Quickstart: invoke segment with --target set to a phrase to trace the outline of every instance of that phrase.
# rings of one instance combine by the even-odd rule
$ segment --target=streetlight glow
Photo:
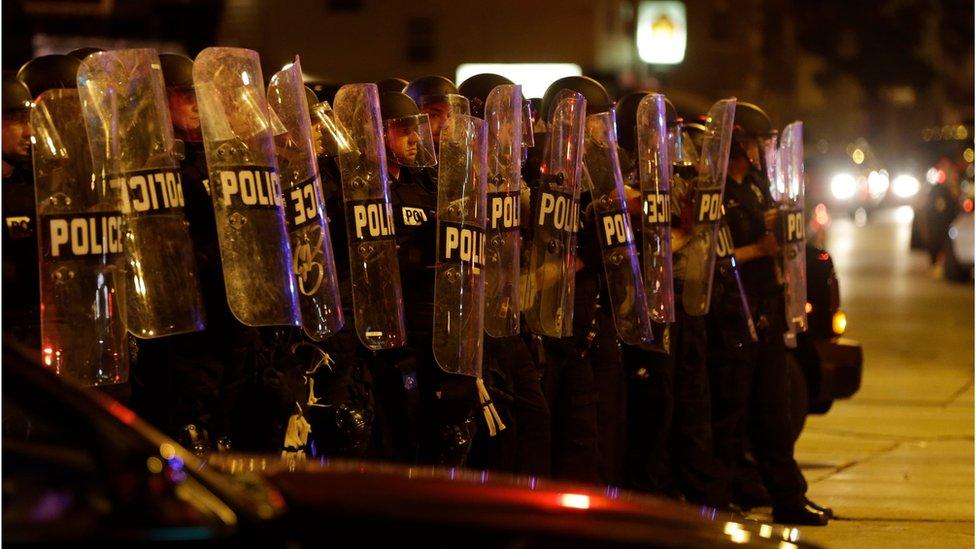
[[[687,38],[687,24],[685,6],[681,1],[644,1],[639,6],[636,37],[639,56],[644,62],[652,64],[677,64],[683,61],[685,53]]]

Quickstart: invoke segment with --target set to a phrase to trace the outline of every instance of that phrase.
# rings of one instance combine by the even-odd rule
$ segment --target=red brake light
[[[963,210],[967,213],[968,213],[972,212],[974,208],[974,204],[972,199],[968,198],[964,200],[963,205]]]
[[[818,260],[823,261],[827,261],[831,258],[827,252],[821,252],[818,256]]]

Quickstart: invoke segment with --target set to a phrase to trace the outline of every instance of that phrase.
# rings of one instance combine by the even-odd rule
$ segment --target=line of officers
[[[496,74],[477,75],[458,85],[441,76],[342,86],[329,103],[305,86],[298,57],[264,84],[257,52],[234,48],[207,48],[194,59],[147,50],[85,50],[36,58],[3,79],[3,326],[5,339],[40,350],[39,360],[60,374],[111,393],[197,453],[230,450],[355,457],[468,467],[621,486],[722,509],[742,510],[771,504],[775,521],[824,525],[832,512],[807,500],[805,482],[794,458],[784,335],[804,329],[805,317],[788,311],[797,297],[796,256],[802,257],[802,126],[792,123],[779,137],[760,108],[728,98],[694,121],[683,121],[660,93],[634,92],[614,102],[601,84],[585,76],[556,80],[539,101],[523,98],[519,86]]]

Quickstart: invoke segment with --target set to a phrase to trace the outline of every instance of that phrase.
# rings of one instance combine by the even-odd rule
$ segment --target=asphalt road
[[[973,546],[973,465],[974,292],[972,284],[953,283],[933,278],[924,252],[909,250],[910,209],[880,211],[863,228],[846,219],[835,219],[829,234],[827,248],[833,254],[840,282],[842,308],[848,312],[848,336],[864,344],[865,366],[862,388],[851,400],[837,402],[826,416],[811,416],[797,446],[797,457],[809,482],[811,499],[833,507],[838,518],[825,528],[803,528],[801,537],[827,547],[850,548],[936,547],[942,549]]]

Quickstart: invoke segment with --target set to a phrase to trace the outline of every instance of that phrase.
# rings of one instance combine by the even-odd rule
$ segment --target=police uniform
[[[749,412],[749,429],[753,450],[762,479],[773,501],[775,520],[782,520],[775,514],[781,510],[795,511],[805,506],[806,483],[793,456],[794,443],[790,415],[790,382],[783,336],[786,328],[782,285],[777,281],[774,260],[771,256],[763,256],[740,264],[741,276],[753,313],[759,339],[753,348],[742,374],[748,381],[750,388],[747,400],[751,405]],[[729,227],[737,248],[757,243],[765,235],[764,212],[773,205],[766,177],[756,169],[750,169],[740,184],[730,177],[726,185],[724,204]]]
[[[40,300],[36,202],[31,167],[20,162],[10,161],[11,172],[3,177],[2,215],[4,224],[2,241],[3,251],[3,336],[12,338],[32,349],[38,350],[40,346],[40,317],[39,304]]]
[[[437,365],[432,351],[434,288],[437,237],[436,228],[437,191],[431,175],[434,170],[401,168],[399,176],[391,187],[391,201],[393,208],[404,301],[410,313],[406,317],[408,349],[388,353],[404,378],[404,388],[408,393],[416,388],[418,393],[405,395],[408,405],[416,405],[416,411],[406,412],[416,417],[415,425],[417,457],[421,462],[454,465],[464,465],[475,433],[474,413],[477,400],[475,380],[468,376],[443,372]],[[415,372],[415,385],[410,377]]]
[[[754,346],[746,314],[752,315],[751,310],[743,311],[748,298],[742,295],[730,255],[735,252],[728,227],[723,223],[719,235],[719,247],[714,275],[710,309],[705,319],[707,331],[707,362],[710,385],[713,439],[715,455],[722,474],[728,481],[733,492],[740,488],[751,487],[741,473],[749,472],[747,468],[743,470],[744,442],[746,438],[745,423],[750,379],[742,373],[751,371],[751,363]],[[743,502],[755,498],[738,495],[731,499]]]
[[[328,357],[328,364],[315,370],[306,380],[305,395],[313,388],[320,405],[305,407],[305,415],[312,428],[309,438],[315,454],[360,457],[374,455],[377,450],[373,439],[377,413],[374,398],[374,380],[369,367],[372,354],[360,342],[355,329],[348,249],[346,245],[346,229],[339,171],[334,158],[324,157],[319,159],[319,170],[326,215],[333,247],[333,255],[345,323],[341,330],[316,346],[324,351]],[[311,369],[319,358],[313,354],[304,364],[306,370]]]
[[[479,468],[505,471],[536,476],[548,476],[551,469],[550,447],[551,441],[550,431],[551,425],[549,409],[541,388],[541,373],[522,334],[496,338],[485,333],[484,339],[483,379],[491,401],[506,428],[491,435],[490,429],[479,429],[472,452],[470,465]],[[485,110],[489,95],[499,86],[514,84],[509,80],[499,75],[485,73],[473,76],[458,85],[458,92],[470,100],[471,115],[485,119]],[[495,220],[503,227],[506,222],[519,223],[521,215]],[[488,195],[488,226],[492,225],[491,193]],[[521,207],[519,193],[515,198],[516,215]],[[520,226],[508,225],[519,231],[519,237],[524,232]]]
[[[551,413],[552,435],[552,473],[554,477],[581,482],[598,483],[601,479],[601,464],[599,450],[599,394],[590,353],[596,332],[595,328],[599,290],[599,254],[595,238],[590,233],[594,226],[581,226],[577,239],[579,247],[578,258],[584,266],[576,272],[572,337],[536,336],[532,338],[534,350],[543,372],[542,387]],[[586,211],[582,202],[586,197],[581,197],[580,211]]]
[[[729,503],[728,485],[714,457],[712,435],[710,389],[706,363],[707,337],[704,317],[691,315],[685,310],[682,298],[688,258],[684,249],[673,251],[673,267],[675,302],[675,322],[669,327],[671,358],[666,362],[673,384],[673,409],[668,437],[669,459],[664,472],[665,491],[694,502],[723,507]],[[681,187],[680,182],[690,182],[690,175],[675,167],[675,177],[672,181],[672,226],[690,230],[693,196],[689,186]]]

